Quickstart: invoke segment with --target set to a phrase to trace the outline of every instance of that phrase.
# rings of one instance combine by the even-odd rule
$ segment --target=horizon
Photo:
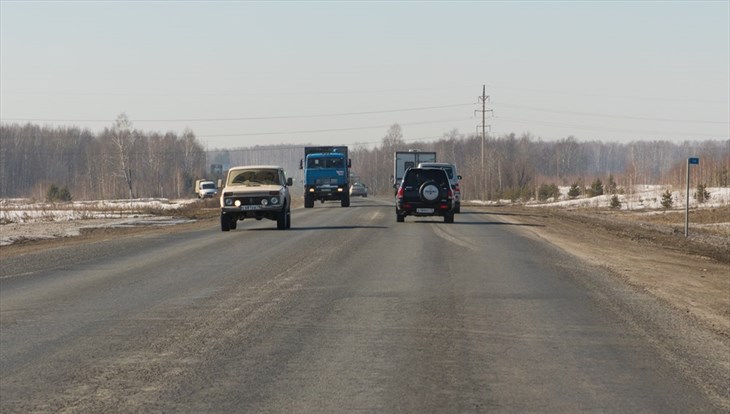
[[[504,140],[513,137],[518,140],[526,138],[532,142],[556,143],[564,141],[571,140],[579,144],[585,144],[596,143],[602,145],[616,144],[624,146],[630,146],[639,144],[668,143],[677,146],[695,145],[723,143],[727,143],[730,152],[730,137],[715,139],[688,139],[681,141],[676,141],[665,139],[633,140],[629,141],[616,141],[596,139],[590,139],[584,140],[574,136],[570,136],[553,139],[546,139],[524,132],[520,134],[513,132],[507,132],[500,135],[496,135],[487,133],[486,142]],[[299,149],[307,146],[330,145],[344,145],[352,149],[362,148],[368,150],[373,150],[383,147],[383,138],[368,142],[356,142],[349,144],[338,143],[338,142],[323,144],[316,142],[305,142],[301,143],[283,142],[269,144],[265,143],[252,143],[247,146],[215,147],[209,147],[196,135],[194,131],[190,130],[200,145],[204,146],[203,151],[207,153],[211,152],[244,150],[248,151],[280,149]],[[92,134],[97,139],[104,130],[94,131],[88,128],[77,125],[63,125],[41,124],[29,122],[21,123],[16,122],[12,123],[0,122],[0,126],[9,127],[16,126],[22,128],[29,126],[47,130],[61,130],[75,129]],[[403,145],[432,145],[453,139],[466,141],[473,139],[481,139],[481,135],[476,133],[459,135],[458,137],[450,137],[445,133],[439,136],[424,138],[403,139]],[[161,132],[145,130],[133,127],[132,130],[140,132],[147,138],[155,134],[165,135],[169,132],[180,138],[184,135],[174,131]],[[111,129],[114,125],[109,125],[105,127]]]
[[[0,12],[0,122],[75,127],[97,133],[112,126],[119,115],[125,113],[136,130],[182,135],[189,128],[206,148],[230,149],[266,145],[371,145],[379,143],[393,124],[401,125],[405,142],[431,142],[455,131],[466,137],[481,133],[482,107],[485,111],[488,136],[530,135],[537,140],[556,141],[572,137],[580,142],[715,141],[730,138],[730,2],[590,2],[363,3],[159,2],[0,2]]]

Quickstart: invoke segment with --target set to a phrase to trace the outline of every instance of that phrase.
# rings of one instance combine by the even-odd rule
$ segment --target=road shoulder
[[[549,242],[577,258],[606,269],[618,278],[635,288],[649,293],[672,307],[681,311],[716,333],[728,338],[730,334],[730,264],[696,253],[699,249],[683,248],[687,242],[679,239],[674,246],[667,246],[667,238],[648,229],[634,230],[635,224],[592,220],[585,215],[551,209],[505,207],[488,209],[497,218],[509,223],[530,224],[519,228],[526,235]]]

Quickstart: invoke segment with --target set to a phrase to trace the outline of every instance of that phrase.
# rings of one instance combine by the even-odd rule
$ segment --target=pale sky
[[[485,84],[492,135],[529,133],[536,138],[555,140],[572,136],[581,141],[718,140],[730,138],[730,1],[646,2],[141,2],[14,2],[1,0],[0,5],[0,119],[4,122],[89,128],[94,133],[112,125],[119,114],[126,113],[135,128],[150,132],[182,132],[188,127],[209,149],[272,144],[379,144],[391,124],[400,124],[406,141],[434,140],[455,129],[461,134],[474,134],[481,122],[479,97]]]

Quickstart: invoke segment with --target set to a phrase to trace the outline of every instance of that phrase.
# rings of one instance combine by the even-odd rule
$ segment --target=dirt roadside
[[[691,237],[684,238],[684,213],[656,214],[636,213],[589,209],[571,210],[540,207],[491,206],[487,207],[468,206],[492,214],[503,221],[533,225],[521,227],[528,236],[545,240],[584,260],[608,269],[627,284],[656,296],[671,306],[681,310],[712,330],[730,338],[730,226],[730,207],[693,213],[693,222],[697,228],[691,227]],[[200,210],[186,212],[185,217],[196,221],[168,226],[107,227],[90,227],[82,229],[78,236],[46,239],[29,239],[0,247],[0,260],[11,256],[76,244],[93,243],[114,238],[131,237],[141,234],[177,232],[216,226],[218,218],[217,209],[203,206]],[[0,224],[0,232],[11,230],[9,226]],[[55,223],[60,226],[73,226],[73,223]],[[713,225],[725,222],[724,226]]]
[[[679,214],[657,215],[590,210],[573,211],[549,208],[513,207],[484,208],[507,222],[533,225],[521,228],[532,237],[545,240],[584,260],[607,269],[633,287],[648,292],[673,307],[679,309],[710,329],[726,337],[730,337],[730,238],[724,233],[728,230],[711,225],[701,231],[693,230],[689,238],[684,238],[684,216]],[[699,212],[692,218],[700,224],[704,221],[717,223],[718,219],[729,221],[730,209]]]

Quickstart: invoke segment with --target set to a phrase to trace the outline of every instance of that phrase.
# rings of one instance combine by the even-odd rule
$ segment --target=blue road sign
[[[698,165],[699,163],[699,158],[693,157],[689,158],[688,159],[688,163],[691,164]]]

